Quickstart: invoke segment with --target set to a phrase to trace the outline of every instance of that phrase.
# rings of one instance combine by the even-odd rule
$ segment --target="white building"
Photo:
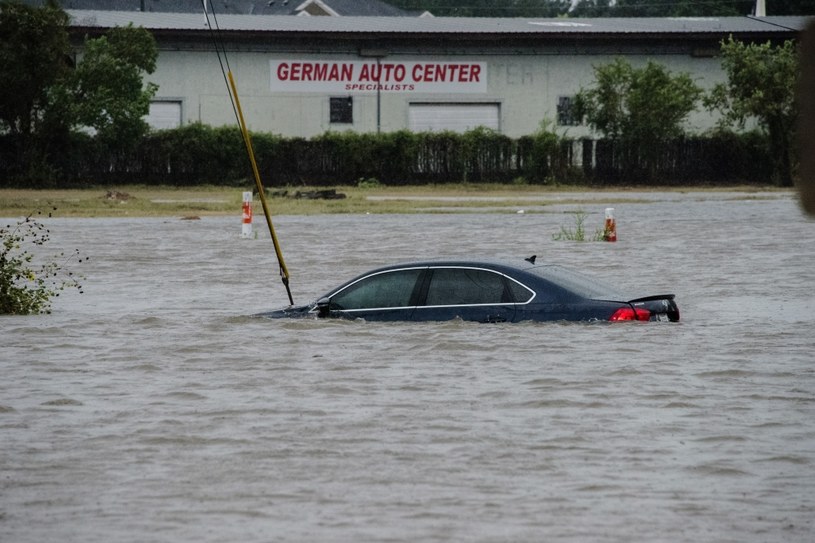
[[[145,79],[160,85],[149,120],[157,128],[200,122],[215,126],[236,124],[213,37],[217,35],[236,80],[245,117],[251,130],[306,138],[329,131],[463,130],[483,125],[512,137],[531,134],[547,119],[572,136],[588,135],[588,127],[576,125],[569,111],[570,99],[582,88],[594,82],[594,67],[622,56],[638,67],[653,59],[674,72],[688,72],[705,89],[725,78],[717,54],[720,42],[730,36],[744,41],[777,42],[796,38],[809,19],[805,17],[762,17],[638,19],[495,19],[412,17],[315,17],[224,15],[209,18],[209,25],[219,28],[212,33],[204,14],[69,10],[75,36],[97,36],[111,27],[131,23],[152,31],[160,50],[156,71]],[[710,128],[714,121],[707,112],[697,112],[690,120],[691,131]]]

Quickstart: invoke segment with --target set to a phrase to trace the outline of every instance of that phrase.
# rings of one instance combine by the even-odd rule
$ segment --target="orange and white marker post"
[[[614,208],[605,208],[605,215],[604,240],[608,242],[617,242],[616,221],[614,215]]]
[[[250,190],[246,192],[243,192],[242,217],[242,238],[250,238],[252,234],[252,200],[253,194]]]

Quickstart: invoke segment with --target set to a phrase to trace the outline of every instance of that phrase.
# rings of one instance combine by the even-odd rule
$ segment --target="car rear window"
[[[565,269],[555,265],[533,267],[526,270],[531,273],[549,281],[584,298],[605,300],[624,301],[631,299],[627,294],[616,288],[596,279],[584,275],[574,271]]]

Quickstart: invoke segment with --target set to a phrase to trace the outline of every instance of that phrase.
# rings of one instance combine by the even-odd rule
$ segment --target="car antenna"
[[[534,265],[536,260],[536,255],[533,255],[530,257],[524,259]]]

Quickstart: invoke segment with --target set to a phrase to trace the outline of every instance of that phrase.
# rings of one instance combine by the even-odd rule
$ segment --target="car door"
[[[441,321],[459,318],[469,321],[486,322],[500,322],[513,321],[515,306],[508,280],[503,274],[484,268],[460,266],[430,267],[421,302],[413,314],[413,320],[436,320]]]
[[[367,320],[388,321],[410,320],[416,306],[426,268],[416,267],[414,268],[402,268],[378,272],[364,277],[342,288],[330,297],[328,305],[330,315],[334,317],[363,318]]]

